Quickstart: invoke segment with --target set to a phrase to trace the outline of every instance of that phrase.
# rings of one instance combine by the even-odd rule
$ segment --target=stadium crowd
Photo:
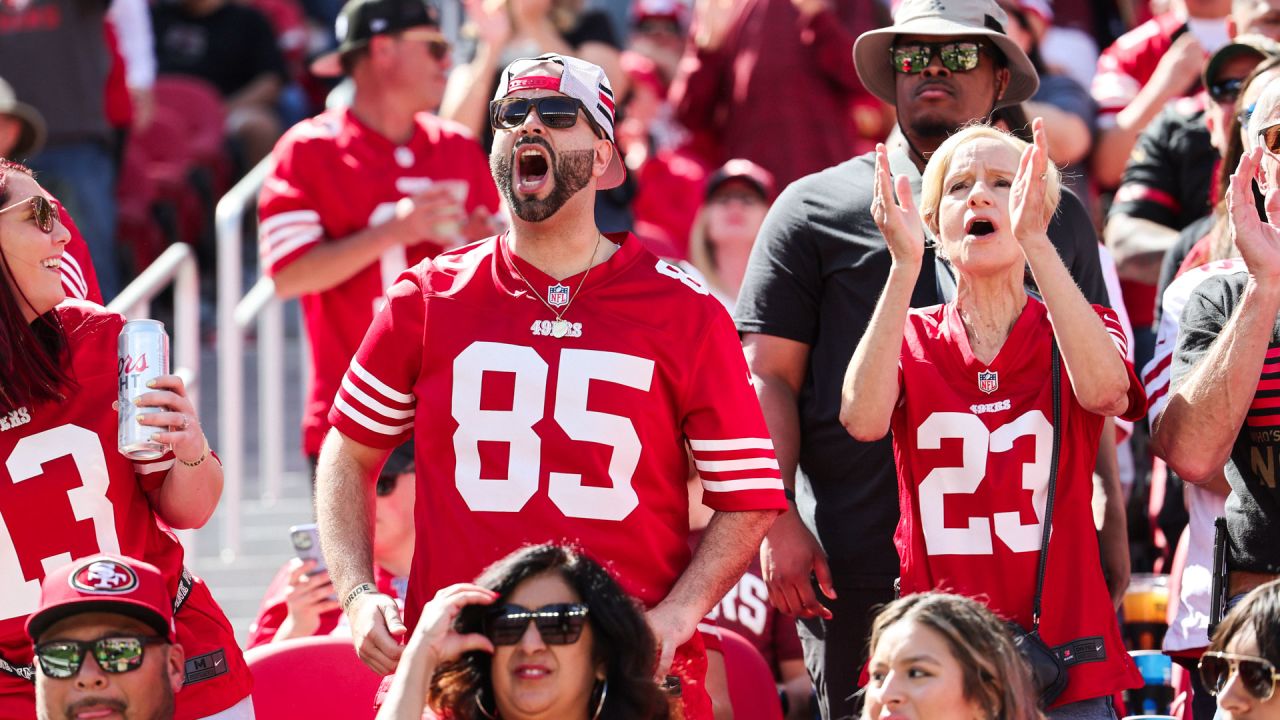
[[[267,649],[294,647],[319,677],[368,676],[352,708],[305,717],[472,718],[1059,720],[1280,718],[1280,58],[1279,0],[193,0],[0,0],[0,681],[0,719],[120,717],[236,720],[287,717],[257,701]],[[310,352],[300,452],[310,467],[316,523],[294,531],[298,556],[276,572],[243,647],[206,582],[190,570],[175,531],[204,526],[222,500],[223,468],[181,377],[165,374],[126,398],[116,351],[124,317],[103,307],[171,243],[191,243],[211,276],[216,200],[258,166],[256,273],[299,302]],[[167,451],[131,460],[118,447],[135,416]],[[329,635],[343,639],[333,668],[306,650]]]

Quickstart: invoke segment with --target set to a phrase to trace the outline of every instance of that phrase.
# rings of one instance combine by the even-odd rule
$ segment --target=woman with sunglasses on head
[[[1048,156],[1042,119],[1033,121],[1033,146],[989,126],[970,126],[949,137],[931,157],[922,177],[920,208],[917,212],[906,176],[890,177],[886,151],[878,148],[872,213],[892,256],[888,282],[849,365],[843,385],[840,419],[853,438],[868,443],[892,431],[902,513],[895,540],[900,554],[902,595],[943,589],[983,600],[993,612],[1027,631],[1037,628],[1045,645],[1072,648],[1065,687],[1051,700],[1050,718],[1114,719],[1111,696],[1142,681],[1125,650],[1103,573],[1092,512],[1093,470],[1105,417],[1141,417],[1146,399],[1125,355],[1124,335],[1112,310],[1087,303],[1045,232],[1059,201],[1059,172]],[[920,310],[909,308],[925,249],[923,225],[927,225],[956,277],[956,300]],[[1039,294],[1027,289],[1027,268]]]
[[[159,376],[136,403],[159,411],[141,416],[139,423],[163,429],[153,439],[170,447],[161,458],[132,461],[118,451],[118,413],[112,406],[118,395],[117,340],[125,318],[89,302],[66,300],[59,268],[69,235],[52,204],[26,167],[0,159],[0,660],[0,718],[34,716],[34,687],[22,671],[32,663],[32,648],[22,629],[25,619],[38,605],[44,568],[101,552],[132,556],[157,566],[165,575],[176,607],[178,638],[190,658],[205,656],[223,670],[192,677],[177,698],[178,719],[252,717],[251,680],[228,621],[203,583],[183,569],[184,550],[168,529],[203,526],[215,508],[222,486],[221,466],[211,453],[182,380],[174,375]]]
[[[1235,606],[1215,631],[1212,643],[1199,662],[1199,674],[1204,685],[1217,699],[1220,719],[1227,720],[1280,720],[1280,699],[1275,692],[1280,675],[1280,581],[1273,581],[1251,590],[1239,604]]]
[[[862,717],[867,720],[888,716],[902,720],[1043,720],[1044,716],[1026,699],[1036,696],[1027,667],[1001,621],[982,604],[963,596],[931,592],[904,597],[886,606],[876,617],[871,630],[866,696]]]
[[[424,705],[447,720],[531,720],[538,717],[562,720],[659,720],[667,717],[667,703],[652,679],[656,645],[636,602],[625,594],[605,569],[575,549],[553,543],[521,548],[490,566],[473,584],[458,584],[442,589],[424,608],[378,717],[382,720],[422,718]]]

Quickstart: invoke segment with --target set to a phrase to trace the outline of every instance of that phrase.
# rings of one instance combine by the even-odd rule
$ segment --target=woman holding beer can
[[[35,717],[32,647],[23,630],[27,616],[36,608],[45,572],[75,559],[102,552],[133,556],[155,565],[166,574],[174,600],[177,635],[186,655],[186,687],[176,695],[175,718],[252,718],[251,680],[228,621],[202,581],[183,569],[183,549],[168,528],[193,528],[207,522],[217,503],[223,483],[221,467],[208,448],[198,416],[180,378],[153,369],[168,361],[152,352],[149,357],[120,356],[118,348],[147,346],[120,338],[126,319],[93,303],[65,298],[59,267],[69,236],[49,198],[24,166],[0,159],[0,717]],[[127,457],[118,450],[121,439],[147,434],[119,428],[121,416],[154,430],[149,439],[160,451]],[[118,398],[140,410],[137,416],[115,410]],[[129,378],[141,379],[141,387],[129,387]]]

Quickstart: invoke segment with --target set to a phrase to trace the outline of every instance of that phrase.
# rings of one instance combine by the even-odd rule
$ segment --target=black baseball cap
[[[423,26],[441,27],[437,11],[424,0],[350,0],[343,7],[335,23],[335,33],[340,43],[336,49],[317,58],[310,66],[311,73],[321,77],[342,77],[341,57],[345,54],[365,47],[374,36],[392,33]]]

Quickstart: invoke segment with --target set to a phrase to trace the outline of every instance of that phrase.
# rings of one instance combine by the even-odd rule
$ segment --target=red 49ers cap
[[[26,633],[34,641],[55,623],[70,616],[87,612],[105,612],[127,616],[144,622],[169,641],[174,642],[176,636],[172,613],[172,603],[164,576],[155,566],[135,559],[115,555],[101,554],[80,559],[59,568],[46,576],[42,584],[40,606],[27,620]]]

